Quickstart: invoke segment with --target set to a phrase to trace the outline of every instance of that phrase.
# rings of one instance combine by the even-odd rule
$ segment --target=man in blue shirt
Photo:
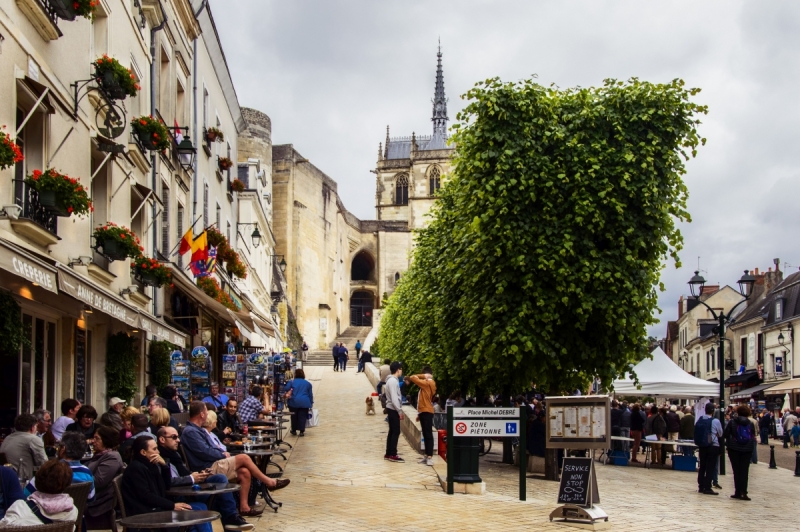
[[[250,507],[248,500],[250,490],[251,478],[255,477],[271,491],[282,489],[291,482],[287,479],[276,480],[266,476],[253,462],[247,454],[240,454],[232,456],[227,452],[223,452],[213,444],[208,432],[203,428],[208,415],[208,411],[205,403],[200,401],[191,402],[189,410],[190,419],[180,436],[190,470],[197,471],[209,470],[212,475],[221,474],[226,476],[230,480],[237,479],[241,487],[240,494],[240,514],[245,517],[250,516],[260,515],[260,511]]]
[[[212,404],[215,406],[217,412],[221,411],[226,405],[229,399],[227,395],[219,393],[219,384],[216,382],[212,382],[210,386],[210,395],[206,396],[203,400],[204,402]]]
[[[711,418],[711,428],[710,432],[711,444],[705,447],[699,447],[699,459],[700,463],[698,473],[698,492],[709,495],[717,495],[719,494],[711,489],[713,477],[720,452],[720,441],[723,435],[723,428],[718,418],[713,417],[715,406],[710,402],[705,405],[705,415],[700,416],[695,426],[695,431],[697,431],[697,424],[706,419]]]

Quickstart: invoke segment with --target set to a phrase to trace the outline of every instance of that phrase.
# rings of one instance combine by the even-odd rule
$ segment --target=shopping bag
[[[309,418],[307,422],[307,426],[310,427],[315,427],[319,425],[319,413],[318,409],[311,409],[309,412]]]

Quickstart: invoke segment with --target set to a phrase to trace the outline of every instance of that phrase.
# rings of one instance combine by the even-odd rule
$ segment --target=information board
[[[546,444],[547,448],[580,449],[608,448],[610,441],[610,396],[595,396],[580,396],[548,397],[546,401],[547,415],[546,433],[547,437]]]
[[[558,495],[558,503],[587,507],[599,502],[599,496],[592,458],[564,457]]]

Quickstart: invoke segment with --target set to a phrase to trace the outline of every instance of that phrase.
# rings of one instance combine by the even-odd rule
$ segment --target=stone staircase
[[[324,350],[309,350],[307,359],[304,363],[304,366],[333,366],[332,351],[332,347],[334,343],[344,342],[350,354],[350,363],[356,365],[355,356],[355,345],[357,340],[360,340],[363,344],[365,339],[371,330],[371,327],[349,327]]]

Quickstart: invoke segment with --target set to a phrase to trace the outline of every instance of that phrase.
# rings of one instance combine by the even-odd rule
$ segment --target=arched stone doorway
[[[372,319],[375,300],[373,293],[364,290],[354,291],[350,298],[350,325],[359,327],[372,326]]]
[[[375,262],[372,256],[369,252],[362,250],[353,258],[351,265],[351,281],[375,281]]]

